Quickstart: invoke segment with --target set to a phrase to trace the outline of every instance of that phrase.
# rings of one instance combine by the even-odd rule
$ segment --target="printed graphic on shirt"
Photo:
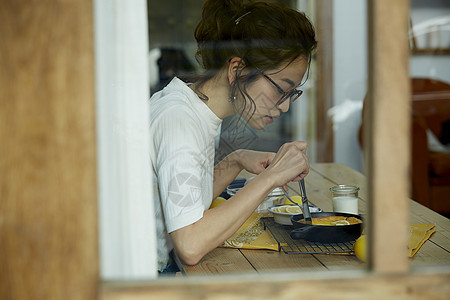
[[[180,207],[187,207],[194,204],[195,200],[201,198],[200,180],[197,176],[187,173],[182,173],[177,175],[170,181],[169,186],[169,195],[168,199],[174,204]]]

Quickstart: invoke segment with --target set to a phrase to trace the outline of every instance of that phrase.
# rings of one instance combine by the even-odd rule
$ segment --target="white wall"
[[[363,162],[362,153],[357,138],[357,134],[361,121],[361,116],[362,102],[367,89],[367,14],[366,1],[356,0],[333,0],[334,12],[334,94],[334,107],[328,112],[333,116],[334,128],[334,159],[336,162],[343,163],[357,170],[362,171],[363,167]]]

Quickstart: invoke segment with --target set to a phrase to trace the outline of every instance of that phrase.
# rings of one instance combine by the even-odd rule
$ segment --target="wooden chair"
[[[411,78],[412,93],[411,106],[411,118],[412,122],[411,127],[412,140],[411,145],[411,198],[435,211],[446,215],[450,214],[450,154],[430,151],[427,130],[431,131],[437,139],[441,140],[443,136],[450,134],[444,130],[444,124],[450,126],[450,84],[437,80],[426,78]],[[359,141],[362,149],[363,142],[364,113],[362,119],[362,123],[359,130]]]
[[[449,134],[443,131],[445,122],[450,122],[450,84],[441,81],[424,78],[412,78],[412,102],[411,102],[412,114],[412,198],[418,202],[432,209],[437,212],[446,214],[450,214],[450,154],[430,151],[428,147],[429,143],[427,134],[427,130],[431,131],[437,139],[441,140],[444,133]]]

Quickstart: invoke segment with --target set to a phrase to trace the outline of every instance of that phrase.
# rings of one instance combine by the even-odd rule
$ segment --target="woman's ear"
[[[228,69],[227,76],[228,74],[228,80],[230,85],[235,81],[236,77],[236,72],[243,69],[245,67],[245,63],[241,58],[237,57],[234,57],[229,60]]]

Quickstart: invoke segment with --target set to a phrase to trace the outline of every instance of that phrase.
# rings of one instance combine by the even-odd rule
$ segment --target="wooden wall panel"
[[[0,1],[0,215],[0,299],[92,299],[96,297],[98,280],[96,168],[94,65],[92,2],[88,0],[67,1],[61,0],[33,1]]]

